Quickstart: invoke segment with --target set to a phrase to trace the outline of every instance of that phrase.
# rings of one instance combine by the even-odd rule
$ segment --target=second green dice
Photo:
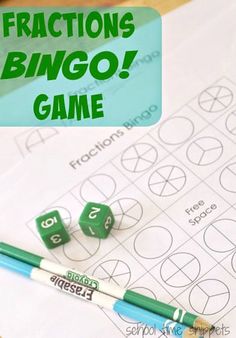
[[[109,234],[114,223],[114,217],[111,210],[109,206],[97,203],[96,203],[91,202],[87,203],[80,217],[79,222],[81,228],[85,235],[105,239],[103,238],[107,238],[108,234]]]

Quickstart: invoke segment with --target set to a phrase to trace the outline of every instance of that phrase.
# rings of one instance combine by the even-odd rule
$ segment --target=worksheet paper
[[[196,77],[195,71],[190,62],[188,61],[184,63],[180,60],[176,61],[175,50],[181,50],[182,44],[190,39],[201,31],[210,22],[214,21],[216,17],[221,16],[223,12],[228,10],[228,8],[224,8],[222,0],[209,1],[207,6],[203,1],[196,1],[182,7],[167,15],[162,18],[163,24],[163,44],[162,48],[163,58],[163,109],[165,118],[172,112],[179,107],[179,105],[189,99],[192,94],[201,90],[204,85],[213,81],[220,75],[217,72],[212,77],[203,83],[201,77]],[[57,142],[56,138],[61,132],[62,128],[32,128],[16,127],[0,128],[0,155],[1,159],[0,174],[5,173],[18,164],[25,161],[26,158],[31,158],[34,162],[34,153],[37,158],[37,151],[46,144],[49,148],[51,142]],[[148,63],[151,64],[150,60],[151,56],[155,62],[155,57],[149,55],[141,62],[139,62],[141,71]],[[190,66],[190,71],[195,73],[188,76],[182,72],[183,68],[178,66],[180,62],[186,66]],[[64,128],[63,133],[63,138],[70,138],[71,134],[71,129]],[[179,55],[181,59],[188,58],[189,52]],[[79,85],[73,90],[79,90],[83,88],[82,80]],[[183,73],[178,75],[178,81],[173,80],[177,77],[173,75],[177,71]],[[180,91],[179,84],[180,80],[184,82],[180,85],[185,89]],[[202,71],[204,78],[211,73]],[[180,26],[180,16],[182,22],[187,23]],[[189,77],[191,80],[191,86],[189,86]],[[192,51],[196,54],[196,47]],[[232,8],[229,1],[229,8]]]
[[[186,39],[165,58],[163,89],[164,110],[162,122],[150,128],[101,128],[88,134],[88,129],[71,128],[58,128],[47,130],[51,136],[47,142],[38,142],[42,137],[41,131],[24,129],[17,142],[22,144],[22,159],[9,166],[2,175],[0,182],[0,232],[2,240],[68,266],[73,267],[115,284],[129,288],[198,314],[216,325],[218,329],[212,337],[235,337],[236,296],[235,291],[236,263],[236,146],[236,70],[235,66],[236,42],[235,18],[236,7],[231,0],[226,10],[222,1],[196,1],[163,17],[163,34],[171,34],[184,18],[187,27],[196,17],[200,17],[205,4],[218,11],[193,32],[191,39]],[[1,303],[0,336],[14,338],[84,337],[164,337],[161,332],[144,330],[145,326],[106,310],[79,300],[1,269],[0,274],[0,297]],[[114,227],[108,239],[102,240],[86,237],[78,227],[78,218],[86,202],[92,200],[110,205],[116,220]],[[52,251],[47,250],[38,236],[35,225],[35,217],[51,209],[58,209],[71,235],[71,242]],[[36,132],[28,144],[23,134]],[[137,115],[149,108],[142,107]],[[28,153],[26,143],[32,151]]]

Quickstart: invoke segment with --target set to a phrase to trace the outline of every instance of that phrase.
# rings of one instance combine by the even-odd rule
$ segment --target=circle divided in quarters
[[[25,146],[29,153],[33,151],[31,150],[41,144],[44,144],[50,139],[57,134],[58,134],[58,132],[55,128],[45,127],[43,128],[38,128],[32,131],[28,136],[25,142]]]
[[[180,252],[174,254],[170,256],[162,263],[160,271],[162,280],[168,285],[177,288],[186,286],[190,284],[195,281],[198,277],[200,273],[200,263],[198,259],[193,255],[189,253],[184,252]]]

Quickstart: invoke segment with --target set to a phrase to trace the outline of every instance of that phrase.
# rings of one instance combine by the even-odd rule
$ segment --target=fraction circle
[[[196,312],[203,315],[212,315],[218,313],[224,309],[228,303],[230,298],[230,292],[226,284],[219,280],[215,279],[207,279],[201,281],[194,286],[191,291],[189,297],[190,304],[194,310]]]
[[[229,114],[227,118],[225,124],[226,122],[226,128],[231,134],[235,136],[236,134],[236,110],[235,110]]]
[[[193,122],[189,119],[185,117],[181,116],[175,116],[163,122],[160,127],[158,133],[160,140],[164,143],[168,145],[179,145],[187,141],[193,135],[194,131],[194,126]]]
[[[115,219],[115,223],[113,227],[113,229],[118,230],[125,230],[130,228],[134,226],[141,220],[143,213],[143,209],[141,205],[137,200],[130,198],[123,198],[113,202],[110,206],[113,213]]]
[[[150,190],[156,195],[163,197],[171,196],[177,193],[182,190],[185,185],[186,181],[186,175],[184,171],[180,168],[176,166],[168,165],[169,166],[164,166],[157,169],[152,173],[150,177],[148,182]]]
[[[220,158],[223,153],[223,145],[218,139],[211,137],[201,137],[192,142],[189,146],[187,150],[187,157],[190,162],[199,166],[204,166],[209,165],[215,162]]]
[[[208,88],[201,93],[199,97],[199,104],[202,110],[211,113],[219,112],[229,107],[232,102],[233,98],[233,94],[231,90],[229,88],[222,86],[214,86]]]
[[[108,260],[99,264],[95,269],[94,271],[94,275],[101,280],[114,283],[114,284],[122,287],[126,287],[129,283],[131,276],[131,271],[128,265],[124,262],[120,260],[116,259],[111,259],[113,260]]]
[[[231,219],[219,219],[208,226],[204,233],[204,241],[207,247],[212,251],[222,253],[229,252],[235,249],[236,245],[236,234],[235,230],[236,226],[236,221]]]
[[[157,226],[152,226],[143,230],[137,234],[134,243],[134,249],[137,254],[141,257],[147,259],[155,259],[161,257],[169,251],[173,243],[173,239],[172,235],[169,230],[163,227]]]
[[[189,253],[184,252],[180,252],[174,254],[170,256],[162,263],[160,271],[161,277],[162,279],[167,285],[178,288],[186,286],[190,284],[195,281],[198,277],[200,273],[200,263],[198,259],[193,255]]]
[[[235,252],[232,257],[231,263],[233,271],[236,273],[236,252]]]
[[[57,134],[58,134],[58,132],[55,128],[45,127],[43,128],[38,128],[32,131],[28,136],[25,142],[26,149],[30,152],[32,151],[32,148],[34,148],[41,144],[44,144],[50,139]]]
[[[84,235],[82,231],[80,230],[76,230],[70,234],[71,240],[63,246],[63,250],[65,255],[69,260],[76,261],[83,261],[87,260],[96,254],[100,246],[100,239],[95,238]]]
[[[236,162],[234,162],[225,167],[222,171],[220,175],[220,183],[224,190],[229,191],[227,192],[235,193],[236,191]]]
[[[104,174],[99,174],[92,176],[86,180],[85,180],[80,189],[80,193],[83,200],[87,202],[92,201],[100,202],[104,202],[108,200],[114,193],[116,189],[116,184],[114,180],[111,176]]]
[[[142,172],[147,170],[155,164],[157,160],[158,156],[157,149],[156,151],[155,147],[149,144],[144,143],[140,143],[130,146],[123,154],[121,160],[122,166],[128,171],[133,173],[137,173]]]

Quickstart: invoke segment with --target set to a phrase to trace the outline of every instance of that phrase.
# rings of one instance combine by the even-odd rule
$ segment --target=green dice
[[[70,239],[70,237],[67,231],[64,226],[63,222],[59,213],[57,210],[48,213],[40,216],[36,219],[36,223],[38,231],[41,237],[41,238],[48,249],[52,249],[57,247],[68,242]]]
[[[80,217],[79,222],[81,228],[85,235],[104,239],[105,237],[106,239],[114,223],[114,217],[111,210],[109,206],[101,204],[90,202],[88,203],[87,203]]]

